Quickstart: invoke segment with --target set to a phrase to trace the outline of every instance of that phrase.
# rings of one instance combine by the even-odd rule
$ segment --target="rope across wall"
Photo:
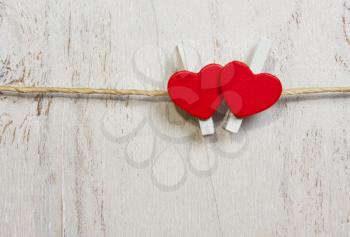
[[[54,87],[36,87],[14,86],[0,86],[0,92],[9,92],[23,94],[56,94],[97,95],[108,95],[131,96],[139,96],[160,97],[164,97],[168,96],[168,92],[161,90],[148,90],[126,89],[112,89],[94,88]],[[282,96],[292,96],[312,94],[333,93],[350,93],[350,86],[348,87],[342,87],[304,88],[298,88],[286,89],[282,91]]]

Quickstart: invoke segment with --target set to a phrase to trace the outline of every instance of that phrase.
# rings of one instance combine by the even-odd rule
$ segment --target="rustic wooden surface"
[[[202,139],[199,133],[198,124],[179,112],[166,100],[157,100],[126,98],[15,96],[4,94],[0,96],[0,236],[253,236],[350,236],[350,96],[311,96],[283,99],[274,108],[257,116],[245,120],[240,135],[232,136],[218,128],[217,138]],[[275,40],[266,70],[280,76],[285,87],[330,86],[350,86],[350,0],[249,0],[149,0],[61,0],[0,0],[0,84],[7,85],[67,86],[154,89],[164,89],[167,77],[176,70],[177,64],[174,55],[176,44],[185,40],[189,51],[197,56],[199,66],[209,62],[225,63],[233,59],[248,60],[261,36]]]

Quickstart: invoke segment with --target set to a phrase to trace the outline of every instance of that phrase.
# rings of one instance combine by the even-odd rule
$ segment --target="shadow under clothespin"
[[[182,42],[177,45],[176,49],[179,66],[180,68],[178,69],[193,71],[191,72],[195,72],[199,71],[201,65],[197,62],[197,58],[195,56],[184,43],[185,42]],[[212,118],[207,119],[209,120],[198,120],[200,126],[201,132],[203,136],[213,135],[215,132],[215,128],[214,123]]]

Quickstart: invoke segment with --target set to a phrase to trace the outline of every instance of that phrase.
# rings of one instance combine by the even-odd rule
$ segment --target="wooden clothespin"
[[[252,59],[250,65],[251,70],[255,73],[259,73],[263,71],[262,70],[268,57],[272,43],[272,41],[268,39],[264,38],[261,38],[257,46]],[[238,133],[239,130],[241,126],[243,119],[236,118],[233,114],[229,111],[226,118],[227,118],[226,122],[224,126],[225,129],[233,133]]]
[[[199,66],[196,58],[194,58],[194,55],[188,52],[183,42],[178,44],[176,48],[180,61],[183,70],[187,70],[195,72],[199,70]],[[202,135],[205,136],[214,134],[215,132],[214,122],[213,122],[212,118],[210,118],[206,120],[198,120],[199,122],[200,127]]]

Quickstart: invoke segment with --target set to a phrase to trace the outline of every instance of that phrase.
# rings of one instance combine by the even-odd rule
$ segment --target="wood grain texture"
[[[312,96],[283,99],[271,110],[245,120],[240,134],[233,136],[218,128],[217,138],[203,139],[195,122],[177,110],[166,100],[158,100],[105,97],[66,97],[18,96],[0,95],[0,236],[315,236],[350,236],[350,96]],[[233,59],[248,61],[260,37],[267,37],[274,41],[266,70],[280,77],[285,88],[296,87],[350,86],[350,0],[344,0],[265,0],[240,1],[236,0],[156,0],[150,1],[132,0],[59,0],[0,0],[0,84],[7,85],[165,89],[167,77],[178,68],[173,57],[176,45],[184,40],[190,44],[199,64],[214,62],[223,64]],[[222,115],[218,115],[216,120],[218,125]]]

